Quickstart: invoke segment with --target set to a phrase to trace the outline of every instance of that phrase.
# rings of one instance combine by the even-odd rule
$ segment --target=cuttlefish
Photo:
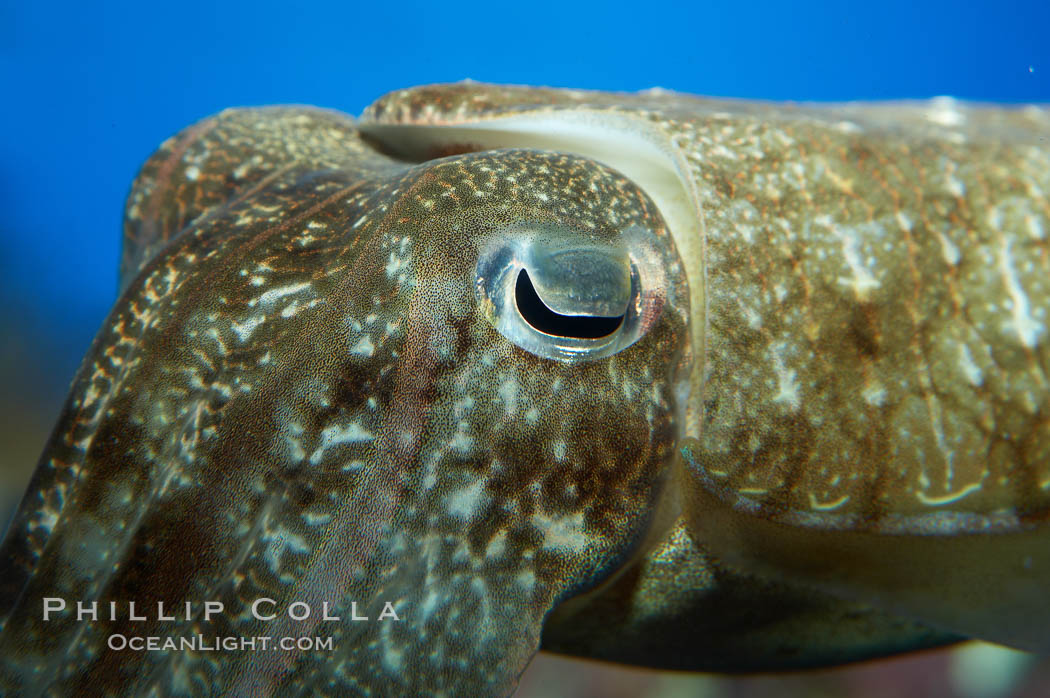
[[[730,672],[794,669],[855,661],[974,637],[1050,655],[1050,111],[934,102],[811,106],[694,98],[661,90],[617,94],[462,83],[396,92],[380,99],[359,118],[303,107],[233,109],[207,119],[167,140],[145,164],[127,200],[119,298],[87,355],[0,552],[0,687],[6,695],[508,695],[538,649],[653,667]]]

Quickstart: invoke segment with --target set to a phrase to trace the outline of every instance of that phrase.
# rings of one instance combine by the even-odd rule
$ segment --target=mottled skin
[[[651,202],[620,175],[581,159],[529,150],[468,154],[415,167],[394,162],[363,146],[347,117],[306,109],[228,111],[170,140],[146,165],[129,198],[126,271],[136,271],[92,348],[3,551],[4,692],[162,693],[307,694],[499,693],[509,691],[538,644],[542,617],[558,599],[605,577],[628,557],[647,524],[676,442],[673,383],[682,358],[687,307],[679,283],[657,291],[666,306],[637,345],[601,363],[558,363],[531,356],[501,338],[475,307],[473,270],[479,244],[523,220],[561,227],[566,235],[611,244],[624,226],[641,225],[665,241],[663,265],[674,264],[674,249]],[[317,653],[147,654],[109,651],[104,640],[114,632],[147,635],[332,635],[336,650]],[[227,613],[210,621],[76,623],[70,615],[41,622],[43,598],[139,600],[138,609],[210,599],[224,601]],[[308,602],[317,612],[326,600],[346,619],[351,599],[374,620],[388,600],[404,620],[364,623],[255,622],[246,614],[252,599]],[[629,390],[640,393],[636,401],[608,400]]]
[[[463,84],[394,93],[368,109],[359,126],[340,114],[297,108],[228,111],[167,141],[145,165],[128,201],[120,297],[76,377],[70,398],[0,552],[0,685],[5,693],[349,695],[508,694],[541,640],[547,649],[662,667],[746,671],[835,663],[950,641],[963,632],[1047,652],[1047,511],[1050,445],[1048,372],[1050,121],[1046,112],[959,108],[947,103],[821,109],[703,100],[662,93],[619,95]],[[644,327],[637,342],[601,360],[553,361],[524,351],[499,333],[476,291],[480,252],[532,225],[555,242],[624,249],[667,272],[663,287],[644,288]],[[499,125],[507,119],[591,127],[652,145],[681,189],[660,198],[583,147],[544,151]],[[329,652],[136,653],[105,648],[110,635],[332,635]],[[181,606],[182,601],[223,600],[223,616],[171,621],[40,619],[43,596]],[[254,621],[247,606],[259,597],[332,605],[345,621]],[[973,605],[952,580],[958,569],[966,583],[1022,580],[1018,595]],[[373,618],[391,601],[402,621],[348,623],[350,600]],[[653,242],[643,256],[627,232],[640,230]],[[482,137],[462,125],[497,126]]]
[[[694,345],[703,347],[693,370],[681,486],[688,529],[710,549],[745,570],[808,584],[958,631],[1050,653],[1050,523],[1050,332],[1050,113],[1035,107],[1009,110],[958,105],[944,98],[931,103],[813,107],[707,100],[655,91],[638,96],[466,85],[394,93],[366,111],[377,136],[395,143],[398,123],[427,125],[419,141],[529,142],[529,124],[580,123],[587,129],[632,132],[661,148],[688,193],[696,225],[672,230],[690,273]],[[594,145],[567,148],[589,155]]]

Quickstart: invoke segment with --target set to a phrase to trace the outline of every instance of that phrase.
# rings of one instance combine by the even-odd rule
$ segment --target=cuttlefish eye
[[[622,325],[626,314],[626,305],[619,314],[609,315],[588,315],[569,312],[564,314],[558,312],[538,294],[527,270],[523,268],[519,273],[515,287],[515,302],[519,315],[532,327],[547,334],[563,337],[576,337],[582,339],[597,339],[613,333]]]
[[[614,354],[636,342],[657,317],[654,309],[663,304],[652,302],[661,287],[646,260],[653,257],[651,233],[635,225],[611,240],[592,242],[582,233],[546,224],[532,224],[509,229],[482,252],[477,265],[477,296],[489,321],[506,338],[523,349],[540,357],[569,362],[593,360]]]

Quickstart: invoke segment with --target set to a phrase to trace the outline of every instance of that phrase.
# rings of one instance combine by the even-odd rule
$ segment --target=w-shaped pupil
[[[524,319],[533,327],[539,331],[550,335],[586,339],[596,339],[609,335],[618,329],[623,321],[624,316],[614,316],[564,315],[551,310],[538,295],[527,272],[523,268],[517,279],[515,293],[518,310]]]

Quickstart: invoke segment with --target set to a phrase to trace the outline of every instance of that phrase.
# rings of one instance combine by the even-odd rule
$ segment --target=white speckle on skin
[[[403,651],[395,645],[390,635],[391,623],[383,623],[381,630],[382,643],[384,647],[382,655],[382,662],[385,669],[393,674],[400,673],[402,666],[402,659]]]
[[[186,168],[185,173],[186,178],[191,181],[196,181],[199,177],[201,173],[199,168],[194,165]]]
[[[420,606],[421,614],[421,619],[425,622],[433,612],[436,609],[439,598],[437,592],[434,590],[430,590]]]
[[[913,228],[913,222],[909,216],[902,211],[897,211],[896,216],[898,224],[903,231],[910,233]]]
[[[450,494],[446,499],[447,510],[451,515],[462,518],[470,518],[478,511],[483,504],[489,501],[489,497],[485,493],[485,479],[479,479],[473,483]]]
[[[350,353],[366,357],[370,357],[374,354],[375,347],[372,342],[370,336],[366,334],[362,336],[354,346],[350,349]]]
[[[502,556],[504,554],[506,546],[506,532],[501,530],[492,537],[485,550],[485,557],[490,558],[494,558]]]
[[[332,520],[333,516],[328,513],[307,512],[302,513],[303,520],[310,526],[319,526],[327,523]]]
[[[943,258],[948,265],[953,266],[957,266],[961,258],[961,254],[959,248],[955,245],[951,239],[941,232],[937,232],[937,236],[941,244]]]
[[[532,521],[544,535],[543,548],[567,548],[571,550],[579,550],[584,548],[590,540],[586,534],[582,510],[572,514],[561,517],[550,517],[537,512]]]
[[[453,406],[454,415],[459,419],[472,412],[475,405],[475,399],[470,395],[465,395],[454,403]]]
[[[309,553],[311,549],[305,539],[283,527],[278,527],[275,531],[264,536],[263,540],[269,543],[263,555],[270,570],[276,574],[280,572],[280,562],[283,555],[286,551],[294,553]]]
[[[100,391],[95,384],[91,384],[85,393],[83,402],[81,406],[84,408],[90,407],[97,400],[100,395]]]
[[[243,343],[249,338],[256,328],[264,322],[265,316],[253,316],[241,324],[235,322],[231,322],[231,328],[237,336],[239,341]]]
[[[39,528],[44,530],[45,533],[49,533],[53,528],[58,519],[58,512],[46,506],[36,513],[37,518],[29,523],[30,530]]]
[[[449,448],[463,455],[470,453],[474,445],[474,439],[466,432],[467,424],[464,420],[458,423],[457,430],[453,436],[448,442]]]
[[[1034,348],[1038,343],[1040,333],[1045,331],[1042,325],[1031,316],[1029,300],[1022,287],[1014,266],[1014,261],[1010,247],[1011,243],[1008,238],[1004,238],[1003,244],[999,257],[999,267],[1004,279],[1006,289],[1012,299],[1011,310],[1012,319],[1004,325],[1004,329],[1011,328],[1015,331],[1022,345],[1028,348]]]
[[[1042,221],[1039,217],[1032,215],[1025,215],[1025,224],[1030,236],[1034,239],[1041,240],[1045,238],[1045,235]]]
[[[257,300],[263,305],[268,305],[285,296],[300,292],[310,287],[309,283],[303,282],[269,290],[260,295]]]
[[[959,126],[965,122],[965,117],[962,112],[958,109],[956,101],[952,97],[941,96],[931,99],[929,108],[926,113],[926,117],[931,122],[943,126],[950,127]]]
[[[209,328],[205,333],[205,335],[213,339],[218,347],[219,356],[228,356],[228,348],[219,335],[218,331],[214,328]],[[209,318],[209,321],[214,322],[214,318]],[[113,357],[110,357],[112,362]]]
[[[852,227],[833,225],[829,227],[833,234],[838,237],[842,245],[842,251],[846,262],[852,273],[852,277],[840,277],[837,282],[852,288],[857,298],[863,301],[867,300],[871,291],[880,287],[880,283],[863,263],[860,254],[860,240]]]
[[[536,585],[536,577],[534,573],[531,569],[524,569],[515,576],[515,582],[526,589],[530,589]]]
[[[887,395],[886,389],[881,385],[876,383],[866,387],[862,393],[862,396],[867,403],[874,406],[882,406],[885,402]]]
[[[310,457],[310,462],[315,465],[319,463],[326,449],[336,444],[366,442],[374,439],[374,435],[356,422],[352,422],[347,425],[334,424],[327,427],[321,432],[320,444]]]
[[[298,300],[294,300],[289,304],[283,308],[280,314],[282,318],[289,318],[294,316],[300,312],[300,311],[314,307],[319,301],[319,300],[315,298],[304,305],[299,304]]]
[[[747,319],[748,325],[751,329],[760,329],[762,326],[762,322],[760,314],[752,307],[742,307],[744,314]]]
[[[519,390],[519,386],[516,378],[509,378],[502,381],[498,389],[498,393],[504,405],[505,413],[511,417],[515,416],[517,411],[517,402]]]
[[[1002,226],[1002,212],[998,206],[988,211],[986,218],[989,227],[996,231],[1000,231]]]
[[[796,371],[785,367],[782,352],[785,348],[782,342],[771,346],[771,355],[774,369],[778,379],[778,393],[772,398],[772,402],[786,404],[793,412],[799,408],[800,402],[798,391],[800,386],[796,380]]]
[[[980,386],[983,382],[983,373],[975,362],[968,346],[963,343],[959,343],[959,366],[969,383],[975,387]]]

